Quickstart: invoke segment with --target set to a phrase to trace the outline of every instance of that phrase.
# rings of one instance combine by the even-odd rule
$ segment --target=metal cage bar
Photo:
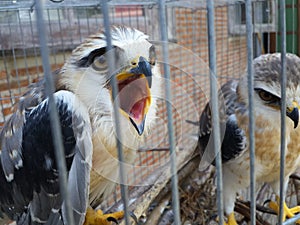
[[[256,188],[255,165],[255,126],[254,109],[253,86],[253,36],[252,13],[252,4],[251,0],[246,0],[246,22],[247,44],[247,56],[248,54],[247,63],[248,94],[249,102],[249,143],[250,165],[250,190],[251,212],[251,225],[256,225],[256,191],[255,186]]]
[[[217,200],[219,221],[219,225],[223,225],[223,211],[224,213],[223,206],[223,190],[222,167],[222,161],[220,149],[221,149],[220,125],[219,114],[218,91],[217,82],[216,54],[216,48],[215,46],[216,42],[215,38],[214,13],[215,8],[214,7],[214,0],[207,0],[207,17],[208,31],[209,53],[209,63],[210,75],[209,73],[210,81],[210,97],[211,101],[212,121],[212,127],[215,129],[212,129],[213,143],[215,154],[215,158],[217,181]]]
[[[284,170],[285,172],[285,164],[286,140],[285,136],[286,132],[286,120],[285,122],[286,114],[286,85],[287,81],[286,74],[286,21],[285,4],[285,0],[280,0],[280,14],[281,18],[280,22],[281,40],[281,118],[281,124],[280,122],[281,127],[280,140],[281,140],[280,153],[280,199],[279,210],[278,223],[281,225],[283,220],[283,211],[285,199],[285,193],[286,189],[284,181],[285,179]]]
[[[171,170],[172,192],[172,203],[174,215],[174,221],[175,225],[180,225],[180,207],[179,200],[178,181],[176,163],[176,156],[175,141],[173,124],[172,105],[171,106],[172,100],[171,90],[170,77],[170,70],[168,62],[169,62],[168,43],[167,45],[168,38],[167,34],[166,13],[165,0],[159,0],[158,4],[159,6],[160,29],[161,33],[162,47],[164,63],[163,65],[164,71],[165,82],[166,104],[167,109],[168,127],[168,133],[170,153],[171,165]]]
[[[107,47],[108,66],[109,72],[110,77],[112,77],[112,96],[115,101],[113,105],[114,109],[114,115],[116,131],[116,136],[118,156],[119,163],[120,181],[121,194],[124,208],[125,218],[125,225],[129,225],[129,219],[128,198],[128,191],[125,180],[126,175],[125,170],[124,163],[124,157],[122,149],[122,138],[120,125],[120,118],[119,107],[120,105],[118,97],[117,99],[118,91],[118,87],[116,79],[114,75],[115,62],[114,55],[112,49],[112,43],[110,29],[109,9],[107,0],[102,0],[101,3],[102,8],[102,12],[104,16],[104,23],[106,39]]]
[[[35,3],[37,23],[37,28],[39,32],[39,37],[41,54],[44,71],[45,85],[45,90],[49,100],[49,110],[48,112],[50,116],[52,134],[53,136],[53,141],[55,149],[55,156],[57,161],[57,165],[59,172],[59,178],[60,190],[66,209],[66,222],[71,225],[74,224],[73,214],[71,210],[69,194],[67,188],[67,176],[66,165],[62,140],[62,136],[61,132],[59,119],[53,94],[55,89],[54,88],[54,81],[53,79],[49,61],[49,50],[47,44],[47,38],[43,14],[43,2],[39,0],[36,0]]]

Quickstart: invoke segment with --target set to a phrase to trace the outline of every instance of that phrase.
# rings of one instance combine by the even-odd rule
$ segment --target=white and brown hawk
[[[280,179],[279,180],[280,168],[280,135],[281,75],[281,53],[261,55],[253,61],[254,75],[254,105],[255,127],[255,167],[256,175],[255,179],[259,183],[267,182],[271,185],[276,195],[277,202],[271,202],[269,206],[278,212]],[[223,104],[225,110],[220,110],[221,128],[224,133],[221,147],[223,178],[224,197],[225,213],[228,219],[227,225],[237,225],[234,215],[234,209],[236,193],[250,185],[250,165],[248,137],[249,131],[249,120],[247,82],[246,74],[238,80],[232,80],[223,85],[220,91],[220,104]],[[286,54],[287,66],[286,107],[286,154],[285,179],[284,186],[286,191],[289,177],[300,166],[300,129],[298,125],[299,119],[300,91],[300,58],[293,54]],[[200,132],[199,147],[202,154],[213,163],[214,153],[210,136],[212,129],[211,124],[211,111],[208,103],[200,117]],[[295,213],[300,212],[300,206],[290,209],[284,204],[284,220],[288,217],[293,217]]]

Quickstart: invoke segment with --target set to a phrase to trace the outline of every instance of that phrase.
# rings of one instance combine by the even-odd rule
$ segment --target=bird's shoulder
[[[245,107],[238,100],[238,91],[237,93],[238,81],[236,80],[231,80],[224,84],[220,89],[218,93],[219,97],[219,116],[220,120],[221,140],[221,144],[222,162],[225,163],[237,157],[245,150],[247,142],[246,141],[246,137],[244,132],[238,125],[236,115],[237,110],[240,110]],[[210,151],[209,152],[209,160],[214,163],[215,153],[214,155],[213,145],[211,135],[213,127],[212,126],[212,114],[211,110],[210,103],[207,103],[201,115],[200,120],[199,143],[200,151],[203,156],[206,150]]]
[[[19,99],[19,100],[12,108],[12,115],[8,118],[0,132],[0,140],[1,160],[7,162],[2,165],[6,176],[10,176],[9,175],[8,171],[12,172],[15,167],[17,169],[23,166],[22,151],[22,147],[23,133],[24,127],[28,120],[27,118],[29,113],[35,108],[39,106],[46,98],[45,85],[45,79],[39,79],[38,81],[29,85],[23,95]],[[53,77],[56,82],[59,72],[59,70],[53,72]],[[13,177],[5,177],[10,181]]]
[[[231,80],[224,84],[220,89],[218,93],[219,99],[219,103],[220,121],[222,122],[226,122],[230,116],[231,115],[235,113],[236,104],[237,98],[237,87],[238,81],[234,80]],[[200,120],[200,138],[210,134],[212,130],[212,118],[211,105],[209,101],[204,108],[201,115]]]

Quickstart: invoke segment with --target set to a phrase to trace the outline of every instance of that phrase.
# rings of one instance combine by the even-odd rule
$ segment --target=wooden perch
[[[171,177],[170,170],[170,165],[166,164],[160,169],[154,172],[151,176],[147,177],[145,183],[150,184],[148,183],[153,183],[153,185],[134,187],[132,191],[129,194],[129,201],[130,203],[129,208],[136,217],[138,219],[144,214],[159,194],[166,193],[167,187]],[[179,171],[180,170],[191,161],[191,156],[193,155],[194,149],[190,148],[192,149],[181,151],[177,151],[177,161],[176,165]],[[113,211],[116,209],[120,208],[122,204],[122,200],[120,200],[111,207],[108,211]],[[135,224],[135,222],[131,217],[130,220],[131,224]],[[126,224],[123,220],[120,224]],[[199,165],[199,161],[197,165]],[[180,172],[179,175],[180,177]]]
[[[202,173],[198,171],[200,159],[200,155],[195,155],[191,157],[193,150],[189,151],[177,151],[177,162],[180,197],[182,222],[183,220],[200,224],[209,224],[213,221],[212,216],[216,214],[216,205],[214,179],[214,167],[209,167],[211,169]],[[129,198],[129,209],[141,224],[164,224],[173,220],[173,212],[170,206],[172,201],[171,196],[170,165],[168,164],[163,166],[158,170],[151,174],[145,181],[146,184],[153,183],[153,185],[141,186],[137,186],[130,189]],[[240,216],[239,222],[250,222],[250,203],[237,199],[235,207],[235,210]],[[256,225],[272,225],[267,218],[260,213],[275,215],[276,213],[267,207],[257,204]],[[264,185],[259,193],[257,197],[265,197],[265,193],[270,187]],[[115,211],[121,207],[123,203],[119,201],[108,211]],[[297,183],[300,182],[298,174],[290,177]],[[136,224],[132,218],[130,218],[131,224]],[[202,222],[195,221],[195,218]],[[120,224],[125,224],[123,220]]]
[[[243,220],[247,222],[250,221],[250,202],[248,201],[237,200],[235,204],[235,211],[240,214],[244,217]],[[272,225],[266,221],[262,218],[262,216],[257,213],[256,214],[256,225]],[[263,207],[257,204],[256,209],[259,211],[267,213],[271,213],[273,214],[276,213],[272,210],[271,210],[268,208]]]

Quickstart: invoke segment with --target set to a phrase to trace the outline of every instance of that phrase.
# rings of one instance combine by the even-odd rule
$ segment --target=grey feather
[[[71,195],[70,198],[73,209],[74,215],[74,219],[80,224],[84,223],[85,214],[88,204],[90,177],[91,164],[91,160],[92,146],[91,132],[90,125],[86,124],[82,127],[76,128],[77,122],[75,119],[74,130],[77,135],[76,141],[77,139],[76,150],[75,148],[76,153],[74,157],[71,169],[69,173],[68,186],[68,191]],[[65,205],[63,205],[63,216],[65,213]]]
[[[238,81],[231,80],[222,86],[219,92],[219,113],[220,121],[221,143],[222,143],[221,150],[222,157],[223,163],[237,156],[244,150],[246,146],[245,140],[245,135],[243,131],[239,129],[235,121],[228,119],[237,112],[235,110],[244,111],[246,108],[246,106],[238,102],[238,95],[237,91]],[[200,120],[199,143],[198,145],[202,159],[200,165],[200,170],[205,168],[209,165],[206,163],[213,163],[216,156],[215,154],[212,135],[210,135],[213,128],[212,127],[211,111],[209,103],[208,103],[202,113]]]
[[[42,102],[45,98],[44,87],[44,80],[40,80],[39,82],[31,84],[28,88],[28,90],[20,99],[16,108],[15,106],[15,111],[6,123],[0,133],[0,143],[2,158],[1,158],[3,170],[6,177],[7,181],[12,181],[14,177],[14,168],[18,169],[23,166],[22,155],[22,148],[21,150],[22,142],[23,128],[25,121],[25,116],[26,110],[30,109],[36,106]],[[58,71],[54,71],[54,75],[58,74]]]

